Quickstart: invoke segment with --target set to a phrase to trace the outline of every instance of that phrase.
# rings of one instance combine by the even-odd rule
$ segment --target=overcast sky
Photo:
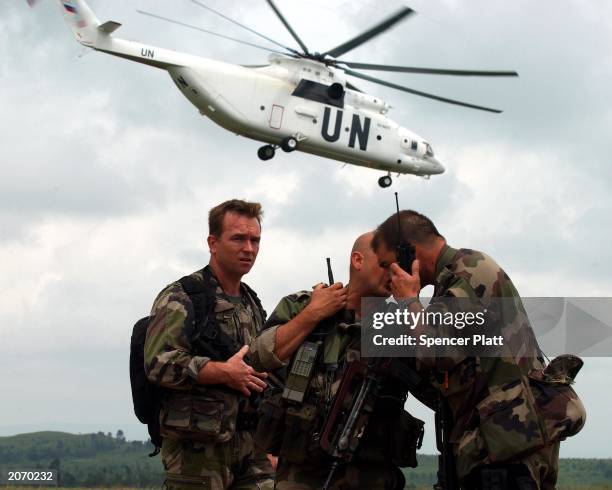
[[[41,0],[34,10],[23,1],[5,0],[0,3],[0,375],[3,401],[0,436],[45,428],[81,432],[123,429],[131,440],[146,437],[132,412],[127,366],[132,323],[148,313],[154,297],[164,285],[206,264],[206,213],[214,204],[235,197],[262,201],[266,213],[259,259],[247,281],[258,291],[269,312],[283,295],[326,279],[325,257],[332,257],[336,278],[346,281],[350,246],[357,235],[376,226],[394,210],[393,191],[399,191],[402,208],[413,208],[430,216],[451,245],[485,250],[506,269],[524,296],[612,296],[610,232],[612,164],[612,3],[604,1],[414,1],[409,4],[420,14],[344,57],[356,61],[446,68],[518,70],[520,78],[507,80],[398,75],[381,76],[410,87],[505,110],[501,116],[438,103],[360,81],[356,85],[386,99],[394,108],[388,116],[429,140],[447,172],[428,181],[410,176],[395,178],[391,189],[381,190],[376,183],[380,173],[294,152],[263,163],[256,158],[257,143],[231,134],[201,116],[177,90],[167,73],[81,48],[64,24],[54,0]],[[134,9],[142,8],[253,42],[258,39],[186,1],[90,0],[101,21],[115,20],[125,24],[115,35],[215,59],[244,64],[265,64],[267,53],[139,16]],[[277,1],[309,48],[322,52],[341,43],[399,7],[397,1]],[[575,385],[588,410],[588,424],[580,434],[562,445],[562,456],[610,457],[611,359],[589,358]],[[294,43],[263,1],[211,0],[207,3],[289,45]],[[428,411],[411,402],[413,413],[431,423]],[[434,452],[432,423],[423,450]]]

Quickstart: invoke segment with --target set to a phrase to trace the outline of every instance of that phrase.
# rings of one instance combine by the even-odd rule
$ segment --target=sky
[[[75,42],[53,1],[41,0],[34,10],[23,1],[5,0],[0,3],[0,380],[3,396],[0,436],[45,429],[82,432],[123,430],[129,439],[144,439],[146,432],[132,413],[128,374],[129,339],[134,321],[148,314],[154,297],[166,284],[208,263],[206,214],[211,207],[233,197],[260,201],[265,209],[260,256],[246,281],[257,290],[269,313],[282,296],[326,279],[325,257],[331,257],[337,279],[347,281],[349,251],[355,237],[381,223],[394,209],[393,191],[399,192],[401,206],[428,214],[451,245],[486,251],[504,267],[523,296],[612,296],[610,238],[612,155],[612,4],[604,1],[437,1],[415,0],[409,3],[419,14],[343,57],[352,61],[463,69],[515,69],[518,79],[486,79],[384,74],[379,76],[416,89],[505,110],[499,116],[435,102],[360,81],[354,83],[393,105],[389,117],[427,139],[448,171],[429,180],[402,175],[385,191],[376,182],[381,173],[295,152],[262,163],[255,156],[259,143],[233,135],[198,114],[165,72],[86,50]],[[260,40],[186,1],[136,0],[90,0],[101,21],[116,20],[123,24],[116,36],[238,64],[265,64],[267,53],[138,15],[137,7],[256,43]],[[278,5],[309,48],[320,52],[338,45],[401,6],[396,0],[277,1]],[[575,386],[586,407],[589,421],[580,434],[562,444],[562,457],[609,457],[610,358],[587,358]],[[295,43],[263,1],[210,0],[206,3],[288,45]],[[425,408],[409,400],[410,411],[428,423],[423,452],[434,453],[433,418]]]

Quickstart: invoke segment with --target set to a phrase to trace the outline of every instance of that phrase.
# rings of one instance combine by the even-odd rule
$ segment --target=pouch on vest
[[[381,464],[391,462],[394,466],[405,467],[417,467],[416,450],[421,447],[424,432],[424,422],[414,417],[394,401],[390,403],[383,403],[387,401],[379,399],[359,445],[356,457],[360,462]]]
[[[285,432],[280,453],[281,458],[290,462],[300,464],[306,460],[313,441],[313,435],[317,426],[317,408],[313,405],[305,404],[300,407],[291,407],[287,408],[285,419]]]
[[[417,449],[421,449],[424,433],[424,422],[414,417],[406,411],[402,410],[399,418],[397,427],[389,435],[389,455],[391,463],[402,468],[405,467],[416,468],[418,464],[416,456]]]
[[[219,441],[222,427],[224,403],[220,400],[196,398],[189,394],[181,394],[168,397],[163,404],[160,415],[161,436],[175,439],[185,439],[204,442],[215,442]]]
[[[536,405],[544,425],[548,441],[553,442],[561,441],[578,433],[584,425],[586,418],[586,411],[580,399],[570,385],[583,364],[581,359],[572,355],[564,355],[554,358],[544,370],[532,370],[529,374],[529,381],[535,400]]]
[[[480,433],[488,452],[489,462],[503,462],[518,458],[542,448],[546,443],[545,433],[536,409],[533,394],[522,377],[521,379],[508,383],[488,396],[477,405],[477,409],[480,420]]]
[[[265,397],[261,402],[258,408],[258,422],[254,437],[254,443],[258,448],[267,453],[278,456],[282,445],[285,428],[285,415],[286,409],[282,402],[282,393],[277,393],[273,395]]]

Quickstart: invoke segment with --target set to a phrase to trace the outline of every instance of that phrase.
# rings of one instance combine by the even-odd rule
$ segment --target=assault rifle
[[[452,415],[448,404],[439,393],[435,416],[436,442],[437,449],[440,453],[438,460],[437,483],[433,486],[434,490],[459,490],[459,484],[457,479],[455,459],[452,448],[449,442],[449,438],[451,430],[451,425]]]
[[[358,359],[348,362],[332,407],[324,423],[320,440],[321,448],[334,459],[324,486],[322,490],[327,490],[339,465],[343,462],[347,463],[352,461],[367,427],[379,394],[378,390],[384,378],[392,377],[398,382],[402,384],[410,391],[421,394],[426,392],[428,386],[425,380],[411,367],[407,363],[391,358],[376,358],[372,359]],[[420,434],[415,435],[415,445],[417,449],[421,447],[423,432],[421,427]]]
[[[382,377],[380,370],[381,359],[376,359],[366,363],[360,359],[349,362],[347,366],[330,412],[324,424],[320,441],[321,448],[328,454],[333,457],[333,463],[325,483],[322,488],[328,490],[334,475],[341,462],[350,462],[353,458],[371,415],[376,397],[378,387]]]

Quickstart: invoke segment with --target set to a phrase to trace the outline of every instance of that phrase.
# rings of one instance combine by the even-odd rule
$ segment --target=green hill
[[[160,457],[149,458],[148,454],[154,450],[151,444],[138,441],[126,441],[119,433],[117,438],[102,432],[78,435],[59,432],[39,432],[0,438],[0,470],[14,469],[46,469],[53,468],[59,470],[61,486],[120,486],[159,487],[163,481],[163,469]]]
[[[101,432],[89,434],[73,434],[58,432],[39,432],[0,438],[0,470],[14,469],[59,469],[60,485],[70,487],[107,487],[111,486],[132,487],[160,487],[163,480],[163,469],[160,456],[149,458],[148,454],[154,449],[149,442],[126,441],[119,430],[116,437]],[[558,489],[563,490],[612,489],[612,459],[562,459],[560,463],[560,475]],[[407,489],[431,488],[436,479],[437,457],[430,455],[419,455],[419,468],[405,470]]]
[[[562,490],[596,490],[612,489],[612,459],[582,459],[573,458],[560,460],[560,469],[557,489]],[[437,464],[437,456],[418,454],[419,467],[404,470],[407,483],[406,489],[413,488],[430,488],[436,480]]]

